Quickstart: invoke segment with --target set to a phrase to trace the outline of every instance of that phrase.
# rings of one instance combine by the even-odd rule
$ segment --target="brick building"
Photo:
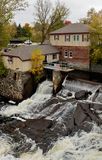
[[[50,33],[50,43],[54,46],[58,48],[60,52],[60,61],[65,62],[69,65],[77,68],[84,69],[88,69],[89,67],[89,47],[90,43],[89,36],[89,29],[88,25],[79,23],[72,23],[74,24],[69,24],[64,27]]]

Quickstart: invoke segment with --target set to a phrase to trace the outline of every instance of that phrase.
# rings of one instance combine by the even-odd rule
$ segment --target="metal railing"
[[[69,71],[67,70],[72,69],[72,66],[67,63],[61,62],[56,62],[48,63],[44,62],[44,68],[49,69],[55,70],[54,69],[62,71]]]

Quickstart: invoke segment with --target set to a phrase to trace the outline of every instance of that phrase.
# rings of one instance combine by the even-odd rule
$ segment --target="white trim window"
[[[64,50],[64,57],[67,58],[68,58],[68,50]]]
[[[66,34],[65,37],[65,42],[68,41],[70,42],[70,35]]]
[[[82,34],[82,42],[88,42],[90,38],[89,35],[90,34]]]
[[[59,35],[54,35],[54,40],[59,40]]]
[[[71,51],[69,51],[69,58],[73,58],[73,52]]]
[[[79,41],[80,40],[80,36],[78,35],[73,35],[73,40],[75,41]]]

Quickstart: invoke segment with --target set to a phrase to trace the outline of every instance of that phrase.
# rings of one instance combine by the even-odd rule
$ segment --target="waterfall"
[[[41,149],[36,149],[38,150],[33,149],[32,151],[24,153],[21,154],[19,158],[14,157],[10,151],[10,148],[8,144],[7,143],[5,149],[6,153],[2,152],[0,159],[1,160],[38,160],[83,160],[101,160],[102,158],[102,150],[101,152],[102,146],[102,127],[101,129],[95,125],[93,125],[93,128],[91,132],[89,133],[87,133],[83,131],[79,132],[81,133],[76,133],[75,135],[71,137],[59,138],[57,142],[54,144],[53,148],[49,150],[46,154],[46,155],[43,154]],[[0,152],[2,149],[2,147],[0,147]],[[34,147],[36,146],[31,146]]]
[[[93,123],[90,124],[94,127],[92,127],[91,131],[87,133],[86,131],[80,130],[71,136],[66,135],[66,137],[61,137],[60,135],[56,142],[54,142],[53,147],[45,154],[43,154],[43,151],[39,148],[36,145],[35,141],[29,138],[24,135],[22,135],[21,136],[21,141],[18,142],[14,141],[13,136],[0,132],[0,160],[83,160],[101,160],[102,158],[102,126],[100,126],[100,127]],[[52,97],[52,93],[53,87],[52,82],[48,81],[45,81],[40,84],[39,85],[37,90],[35,94],[30,98],[24,101],[17,105],[5,105],[1,108],[0,113],[0,115],[9,117],[12,116],[21,120],[21,121],[25,121],[27,119],[39,118],[39,117],[43,116],[50,119],[55,121],[56,119],[56,126],[59,126],[59,128],[62,132],[65,128],[65,123],[68,123],[71,115],[69,114],[72,112],[76,109],[76,101],[67,101],[63,101],[58,99],[58,97]],[[67,80],[67,76],[62,83],[64,87],[61,91],[68,93],[68,92],[75,93],[76,91],[85,90],[91,91],[93,94],[89,97],[88,101],[92,101],[95,95],[98,102],[99,98],[97,94],[97,90],[101,90],[100,86],[98,85],[94,85],[78,81],[71,81]],[[30,144],[29,150],[23,150],[22,147],[26,146],[26,144]],[[20,154],[16,154],[16,152],[19,147],[19,145],[21,145],[20,149],[23,151],[18,153]],[[17,127],[17,129],[18,133],[20,132]],[[17,134],[17,139],[20,136]],[[23,136],[25,137],[23,141],[22,139]],[[71,99],[74,96],[72,95]],[[52,130],[53,132],[53,128],[51,128]],[[102,113],[99,114],[102,115]],[[50,131],[52,134],[51,130]]]
[[[32,110],[36,108],[37,111],[37,107],[42,105],[44,103],[51,98],[52,94],[52,87],[53,89],[52,82],[50,81],[46,81],[48,80],[45,81],[40,84],[39,84],[38,88],[36,92],[32,97],[27,99],[28,100],[25,100],[17,105],[7,105],[3,107],[2,108],[0,112],[0,115],[7,116],[11,116],[16,114],[17,116],[17,114],[21,116],[21,117],[28,118],[32,117]]]

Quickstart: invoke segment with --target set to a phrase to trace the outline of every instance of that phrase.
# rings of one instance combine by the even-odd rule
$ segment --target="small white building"
[[[16,48],[12,48],[11,50],[5,50],[2,55],[3,61],[6,68],[14,70],[18,70],[24,72],[29,71],[31,68],[31,59],[32,53],[33,53],[35,49],[37,49],[41,50],[42,53],[45,57],[45,63],[46,63],[58,62],[59,60],[59,52],[57,48],[49,44],[45,44],[47,43],[40,45],[23,45]]]

